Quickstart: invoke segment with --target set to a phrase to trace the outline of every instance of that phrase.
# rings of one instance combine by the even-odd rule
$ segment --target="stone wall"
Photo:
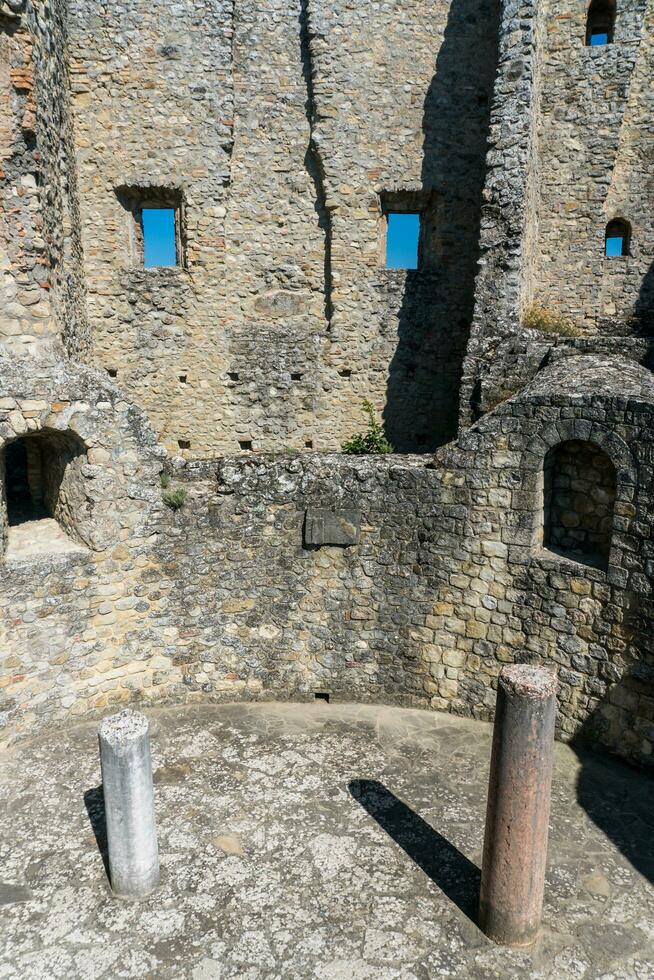
[[[541,58],[542,109],[539,124],[539,226],[532,280],[526,300],[561,312],[583,333],[650,331],[654,302],[651,266],[654,261],[654,224],[649,183],[654,137],[651,80],[654,69],[654,6],[647,0],[618,4],[613,43],[595,48],[585,44],[587,6],[558,0],[545,3],[547,26]],[[632,226],[630,255],[621,259],[604,257],[604,239],[607,223],[616,216],[626,219]]]
[[[50,345],[56,342],[59,332],[49,293],[51,282],[46,256],[47,247],[43,231],[42,197],[37,182],[40,170],[36,131],[36,105],[34,89],[34,38],[27,24],[23,3],[16,3],[9,7],[4,4],[0,16],[0,180],[0,241],[2,273],[0,324],[2,342],[18,349],[29,349],[43,343]]]
[[[651,31],[652,3],[638,0],[618,8],[614,42],[598,48],[585,45],[586,7],[558,0],[536,5],[505,3],[500,33],[501,48],[491,121],[491,143],[485,187],[481,245],[482,259],[476,286],[474,321],[464,371],[459,419],[466,424],[527,384],[553,351],[563,346],[591,352],[607,351],[652,366],[651,325],[653,302],[651,275],[653,234],[648,177],[652,163],[651,97],[652,49]],[[607,223],[618,216],[627,220],[633,229],[629,256],[605,258],[604,240]]]
[[[489,107],[497,53],[497,3],[391,3],[371,10],[357,2],[204,0],[174,8],[162,0],[146,7],[138,0],[114,6],[95,0],[69,0],[68,45],[93,362],[104,367],[147,412],[164,446],[192,458],[218,451],[336,448],[363,423],[362,401],[369,397],[382,413],[397,450],[422,452],[442,444],[456,432],[459,382],[471,316]],[[138,269],[128,247],[130,216],[120,202],[121,189],[136,197],[177,190],[182,198],[183,269]],[[408,191],[415,207],[431,209],[434,219],[432,259],[417,272],[387,271],[382,247],[385,195]]]
[[[648,763],[654,739],[652,684],[652,550],[650,541],[654,386],[648,373],[627,360],[564,357],[524,393],[488,415],[432,460],[417,456],[360,459],[316,454],[243,457],[192,463],[176,458],[165,463],[142,416],[123,401],[116,388],[90,372],[57,373],[45,381],[26,372],[21,383],[41,400],[3,405],[6,418],[0,433],[6,440],[24,424],[76,432],[88,448],[83,475],[97,533],[83,553],[5,561],[0,599],[3,637],[2,686],[5,739],[124,701],[230,699],[237,697],[309,698],[325,692],[342,699],[402,703],[491,717],[500,665],[525,658],[555,666],[561,682],[559,732],[564,739],[582,733],[635,760]],[[616,492],[609,561],[605,569],[542,548],[544,462],[553,446],[572,441],[594,444],[610,458],[616,471]],[[179,511],[163,506],[157,474],[166,463],[174,489],[186,489],[188,498]]]
[[[0,320],[0,340],[15,350],[62,355],[62,340],[70,353],[77,354],[88,345],[84,308],[79,223],[76,207],[74,161],[72,152],[64,51],[63,1],[49,0],[26,4],[23,0],[13,0],[0,8],[0,104],[2,120],[0,127],[0,247],[1,251]]]
[[[354,0],[309,3],[310,48],[314,74],[314,139],[318,148],[332,221],[333,312],[326,359],[333,380],[338,430],[346,434],[352,412],[368,394],[381,406],[390,441],[402,452],[432,450],[455,435],[462,364],[472,315],[489,111],[497,58],[498,4],[455,0],[450,4],[390,2],[374,12]],[[383,202],[397,194],[409,203],[413,193],[415,209],[427,208],[431,245],[418,272],[383,269]]]
[[[583,45],[583,12],[567,3],[489,2],[361,4],[358,0],[196,0],[192,3],[86,0],[8,0],[0,5],[0,228],[3,244],[0,373],[1,482],[7,446],[24,437],[39,446],[41,496],[54,521],[77,547],[30,555],[10,546],[3,488],[0,605],[0,717],[5,741],[123,702],[314,696],[401,703],[490,717],[500,665],[525,658],[556,666],[561,684],[560,736],[585,735],[634,760],[649,763],[654,742],[651,512],[654,391],[649,333],[648,91],[648,6],[637,0],[619,15],[615,46],[594,52]],[[181,264],[173,268],[141,268],[138,207],[158,202],[177,207]],[[421,209],[423,266],[413,273],[382,267],[387,210]],[[372,398],[400,455],[361,460],[328,453],[362,425],[362,399]],[[606,219],[620,212],[633,223],[632,255],[613,262],[598,255]],[[552,315],[540,324],[527,316],[535,304]],[[461,421],[475,424],[454,437],[461,386]],[[592,111],[599,93],[605,116],[601,127]]]

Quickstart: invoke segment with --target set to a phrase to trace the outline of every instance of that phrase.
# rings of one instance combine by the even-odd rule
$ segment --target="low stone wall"
[[[631,362],[568,357],[429,460],[419,456],[356,458],[332,455],[239,456],[204,462],[165,461],[144,421],[108,382],[93,394],[91,371],[31,379],[45,402],[56,393],[76,406],[77,431],[87,446],[94,477],[107,490],[97,501],[97,536],[85,552],[5,562],[0,590],[1,686],[5,740],[125,701],[230,700],[236,698],[310,698],[327,692],[335,699],[401,703],[490,718],[501,664],[525,659],[555,666],[560,680],[559,734],[565,739],[582,734],[634,760],[648,762],[654,737],[651,574],[650,500],[654,461],[654,385],[649,374]],[[550,448],[569,441],[591,442],[609,456],[616,471],[615,505],[607,570],[542,548],[543,466]],[[187,491],[180,510],[164,506],[157,474],[166,464],[172,488]],[[32,411],[16,395],[11,424]]]

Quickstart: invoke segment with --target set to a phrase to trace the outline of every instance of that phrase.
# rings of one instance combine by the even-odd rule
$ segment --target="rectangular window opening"
[[[420,212],[389,212],[387,216],[386,241],[386,267],[390,269],[403,269],[414,270],[418,268],[419,260],[419,248],[421,217]]]
[[[149,186],[143,187],[122,185],[114,191],[127,216],[127,232],[125,239],[127,257],[131,267],[148,269],[185,267],[184,230],[184,203],[182,191],[178,188]]]
[[[144,267],[148,268],[174,266],[178,265],[177,220],[177,209],[168,207],[142,207],[141,214],[143,233]]]
[[[613,236],[611,237],[607,237],[605,241],[605,253],[606,257],[611,257],[622,256],[625,254],[624,249],[624,240],[623,236]]]
[[[315,692],[314,696],[316,701],[322,701],[328,703],[330,702],[330,694],[326,692]]]

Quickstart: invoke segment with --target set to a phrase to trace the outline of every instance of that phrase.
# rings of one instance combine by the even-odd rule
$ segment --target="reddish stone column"
[[[531,945],[538,936],[541,921],[547,853],[551,784],[553,759],[557,680],[550,670],[532,665],[511,665],[501,671],[498,688],[489,785],[480,900],[480,926],[494,942],[515,946]]]

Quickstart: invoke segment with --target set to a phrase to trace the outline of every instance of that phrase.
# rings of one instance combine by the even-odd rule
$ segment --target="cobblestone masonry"
[[[328,5],[307,0],[254,4],[246,0],[149,5],[78,0],[70,4],[68,39],[89,315],[95,361],[116,372],[120,382],[148,412],[164,444],[173,452],[189,441],[188,456],[238,449],[241,442],[264,450],[294,448],[336,449],[361,421],[361,400],[370,396],[382,408],[390,437],[400,451],[432,449],[455,434],[459,383],[471,315],[487,121],[497,48],[497,15],[493,3],[389,3],[375,9],[347,0]],[[116,192],[122,187],[150,196],[175,188],[181,193],[184,269],[137,269],[128,248],[127,215]],[[422,269],[411,273],[384,269],[382,204],[400,192],[408,209],[425,208],[434,219]]]
[[[568,2],[441,3],[197,0],[173,4],[84,0],[7,0],[0,4],[0,236],[3,245],[0,320],[0,438],[4,444],[36,432],[54,465],[43,477],[54,512],[25,549],[26,526],[7,528],[3,481],[0,696],[3,741],[123,702],[313,697],[315,693],[490,716],[499,666],[524,658],[557,666],[561,686],[560,736],[585,735],[638,762],[650,762],[654,732],[652,684],[652,383],[649,320],[651,117],[651,3],[632,0],[617,12],[616,43],[600,52],[584,47],[582,10]],[[615,470],[615,503],[597,509],[601,558],[545,532],[552,510],[544,464],[559,489],[571,464],[578,484],[606,492],[604,476],[586,461],[604,452]],[[178,206],[182,260],[178,269],[140,269],[134,209],[145,202]],[[395,208],[423,211],[421,270],[394,273],[383,268],[384,213]],[[363,397],[372,396],[400,455],[360,460],[329,453],[360,425]],[[633,224],[632,255],[612,262],[601,257],[605,223],[618,212]],[[584,506],[575,496],[559,508],[562,526],[587,528]],[[524,326],[534,301],[555,315],[548,329]],[[559,443],[595,446],[562,461]],[[179,511],[164,505],[160,472],[169,478],[168,503],[187,499]]]
[[[615,43],[594,48],[584,45],[586,7],[562,2],[505,3],[500,33],[501,49],[492,110],[481,226],[481,268],[476,291],[476,306],[462,389],[461,418],[466,423],[524,385],[535,373],[552,347],[568,346],[589,351],[613,351],[651,365],[653,236],[648,175],[652,165],[652,4],[644,1],[621,4],[615,20]],[[614,259],[603,256],[606,224],[617,216],[631,223],[630,255]],[[534,326],[524,327],[525,315],[535,307],[564,322],[553,323],[536,316]]]
[[[500,665],[525,658],[558,666],[561,685],[560,734],[567,739],[580,731],[635,759],[647,761],[652,750],[650,489],[652,476],[651,440],[654,385],[648,372],[631,362],[566,357],[540,376],[540,382],[483,419],[430,462],[417,457],[354,459],[337,456],[230,457],[218,462],[173,463],[173,484],[189,491],[181,511],[163,508],[156,474],[165,463],[141,415],[122,400],[117,388],[89,373],[58,370],[47,378],[25,375],[22,383],[32,398],[23,400],[15,361],[6,366],[18,395],[3,403],[5,440],[26,426],[73,430],[84,441],[87,461],[76,476],[89,506],[81,509],[75,533],[88,550],[6,561],[3,576],[3,717],[8,735],[126,700],[256,697],[311,697],[325,691],[338,698],[396,702],[490,717]],[[551,446],[572,440],[588,440],[606,453],[616,468],[616,495],[608,570],[542,549],[543,464]],[[305,524],[315,508],[344,515],[336,545],[323,515],[325,545],[307,542]]]

